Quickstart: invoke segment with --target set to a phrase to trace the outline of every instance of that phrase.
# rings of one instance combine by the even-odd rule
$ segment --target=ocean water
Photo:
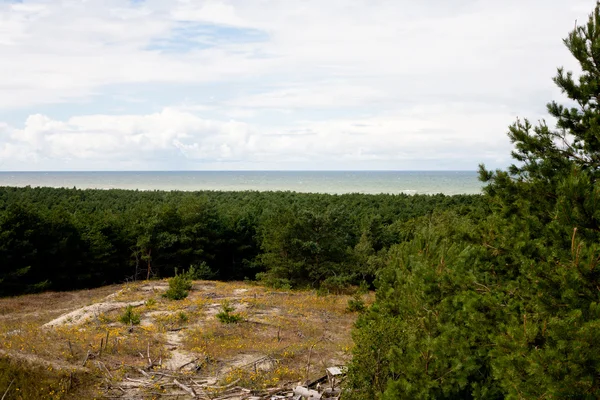
[[[124,172],[0,172],[0,186],[65,187],[104,189],[171,190],[193,191],[202,190],[235,191],[253,190],[260,191],[289,191],[340,194],[347,193],[432,194],[441,193],[449,195],[481,193],[482,184],[477,180],[477,172],[473,171],[162,171]]]

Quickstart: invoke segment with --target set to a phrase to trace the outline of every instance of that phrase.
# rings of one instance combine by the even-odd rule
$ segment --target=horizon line
[[[477,172],[477,170],[463,169],[443,169],[437,170],[429,169],[425,170],[395,169],[376,169],[354,170],[330,170],[326,169],[320,170],[303,170],[299,169],[289,170],[260,170],[249,169],[245,170],[0,170],[0,173],[73,173],[86,172],[90,173],[94,172],[111,173],[134,172],[204,172],[234,172],[238,173],[245,172]]]

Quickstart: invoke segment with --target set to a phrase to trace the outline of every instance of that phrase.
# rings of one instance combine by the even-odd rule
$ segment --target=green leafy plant
[[[192,283],[188,276],[184,274],[176,274],[175,276],[169,279],[169,288],[163,296],[171,300],[179,300],[183,299],[187,297],[192,287]]]
[[[123,324],[130,325],[138,325],[140,322],[140,317],[139,313],[135,312],[132,306],[128,305],[125,310],[123,314],[121,315],[119,319]]]
[[[216,314],[216,318],[221,322],[226,324],[237,323],[243,321],[243,317],[241,315],[234,313],[235,309],[229,302],[230,301],[225,300],[222,304],[220,313]]]

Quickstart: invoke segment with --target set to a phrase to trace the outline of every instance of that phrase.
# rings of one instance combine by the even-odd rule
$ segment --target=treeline
[[[199,277],[224,280],[259,279],[270,285],[282,287],[312,287],[335,291],[362,282],[372,283],[377,270],[384,265],[386,252],[392,245],[406,240],[415,228],[411,221],[439,210],[449,210],[462,215],[481,209],[481,196],[340,195],[306,194],[282,192],[179,192],[0,187],[0,295],[11,295],[43,290],[65,290],[91,287],[129,280],[172,276],[176,270],[183,272],[193,265]]]

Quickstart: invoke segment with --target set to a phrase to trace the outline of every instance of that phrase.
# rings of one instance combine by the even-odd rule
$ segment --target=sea
[[[87,189],[109,189],[198,191],[203,190],[226,191],[288,191],[314,193],[342,194],[351,193],[376,194],[436,194],[440,193],[448,195],[481,193],[483,184],[478,181],[477,171],[171,171],[51,172],[0,172],[0,186],[30,187],[59,187]]]

